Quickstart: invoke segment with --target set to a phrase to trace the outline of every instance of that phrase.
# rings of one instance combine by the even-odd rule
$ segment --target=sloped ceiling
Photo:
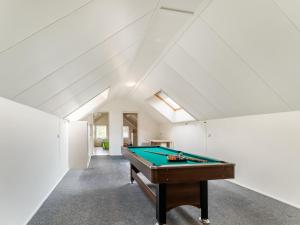
[[[64,117],[69,114],[107,88],[111,87],[110,100],[121,97],[126,97],[138,102],[148,110],[145,100],[161,89],[163,90],[195,117],[200,120],[255,114],[270,113],[295,110],[300,110],[300,32],[300,5],[298,0],[184,0],[69,0],[37,1],[6,0],[1,2],[0,15],[0,95],[18,102]]]
[[[164,90],[188,111],[200,120],[254,114],[270,113],[295,110],[300,110],[300,66],[299,62],[300,54],[300,33],[297,25],[299,21],[295,12],[300,10],[300,4],[296,1],[282,1],[256,0],[252,1],[244,0],[230,0],[226,1],[217,0],[209,2],[207,7],[192,20],[187,29],[183,30],[182,35],[173,39],[173,44],[154,67],[149,70],[140,81],[132,94],[137,100],[146,98],[160,89]]]
[[[42,5],[37,1],[26,2],[25,12],[18,14],[19,10],[13,11],[16,6],[20,7],[24,4],[19,1],[11,2],[7,1],[6,9],[9,13],[9,17],[18,19],[16,21],[2,20],[1,29],[5,35],[1,44],[2,50],[0,54],[0,95],[14,100],[46,111],[64,117],[86,102],[93,98],[118,80],[119,73],[124,73],[133,60],[139,45],[144,35],[145,30],[157,3],[155,0],[131,0],[59,1],[45,1],[49,8]],[[12,31],[6,33],[6,27],[11,27]],[[34,24],[33,20],[40,20]],[[26,32],[22,28],[27,27]]]

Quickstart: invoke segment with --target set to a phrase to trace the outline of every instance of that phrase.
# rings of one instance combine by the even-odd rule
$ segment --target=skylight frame
[[[162,90],[161,90],[151,96],[147,101],[153,108],[161,114],[172,123],[183,123],[197,121],[198,119],[193,115],[186,110],[181,106],[174,101],[167,93]],[[175,102],[175,104],[179,107],[175,108],[171,106],[168,102],[164,100],[164,98],[168,98]]]
[[[161,90],[155,94],[156,97],[162,101],[172,109],[174,110],[172,111],[177,111],[183,108],[178,104],[163,91]],[[165,96],[162,96],[163,95]]]

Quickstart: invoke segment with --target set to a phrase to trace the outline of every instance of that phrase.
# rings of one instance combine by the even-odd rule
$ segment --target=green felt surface
[[[167,156],[161,155],[156,154],[148,152],[147,151],[162,153],[172,155],[177,155],[179,151],[163,147],[154,147],[156,146],[151,147],[147,146],[148,147],[128,147],[129,150],[135,154],[143,158],[148,161],[157,166],[167,165],[188,164],[201,164],[216,163],[220,163],[220,161],[205,157],[204,157],[197,155],[186,153],[182,151],[183,155],[187,157],[192,157],[207,160],[207,162],[196,162],[192,161],[180,162],[170,162],[167,160]]]

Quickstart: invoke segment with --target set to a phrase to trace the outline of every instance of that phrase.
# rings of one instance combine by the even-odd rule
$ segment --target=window
[[[102,104],[107,100],[110,89],[111,88],[108,88],[92,99],[91,100],[80,107],[64,118],[70,121],[77,121],[83,118],[90,113],[97,107]]]
[[[107,126],[103,125],[99,126],[96,126],[96,138],[106,139],[107,137]]]
[[[129,138],[129,126],[123,126],[123,138]]]
[[[154,108],[171,122],[173,123],[184,122],[195,121],[196,119],[190,114],[186,111],[170,97],[164,92],[163,91],[159,91],[147,100],[148,103]]]

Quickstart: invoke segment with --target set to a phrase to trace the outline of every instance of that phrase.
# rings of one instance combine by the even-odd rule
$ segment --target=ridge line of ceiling
[[[38,84],[49,77],[50,76],[51,76],[56,72],[63,68],[67,65],[73,62],[91,51],[100,46],[108,40],[122,31],[130,26],[134,24],[140,20],[146,17],[149,13],[153,11],[153,9],[151,9],[151,10],[147,12],[133,21],[126,25],[121,28],[112,34],[108,36],[103,40],[102,40],[87,50],[78,55],[79,56],[73,57],[73,58],[57,68],[53,71],[49,73],[41,79],[23,90],[12,97],[13,101],[14,100],[19,96],[25,92]]]
[[[8,51],[14,48],[28,39],[29,39],[33,36],[39,33],[55,24],[60,21],[70,16],[74,13],[80,10],[88,5],[94,1],[96,0],[90,0],[81,6],[75,9],[63,16],[59,18],[58,18],[52,22],[34,32],[30,34],[26,37],[18,41],[14,44],[5,49],[0,51],[0,55],[3,54]]]
[[[152,22],[152,20],[154,17],[154,16],[158,10],[160,6],[161,0],[158,0],[155,7],[152,9],[152,13],[148,22],[147,21],[146,29],[145,27],[143,38],[142,36],[141,41],[139,46],[133,59],[133,63],[137,57],[139,50],[140,52],[141,47],[145,41],[146,39],[146,34],[148,29],[149,31],[149,28]],[[131,65],[129,69],[130,71],[131,67]],[[149,13],[150,15],[150,12]]]
[[[165,48],[163,51],[155,61],[150,67],[146,73],[139,79],[136,84],[130,91],[127,95],[128,96],[132,95],[133,93],[140,85],[149,75],[160,63],[166,56],[181,38],[186,32],[196,21],[201,15],[209,6],[212,2],[214,0],[203,0],[203,1],[197,9],[192,17],[189,22],[188,21],[185,25],[175,36],[169,43]]]

